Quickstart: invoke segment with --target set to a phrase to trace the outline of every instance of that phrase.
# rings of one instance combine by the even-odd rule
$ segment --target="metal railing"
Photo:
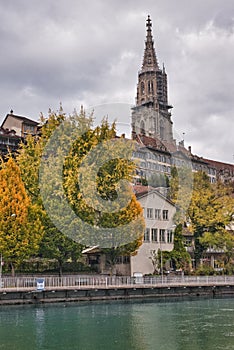
[[[218,285],[234,285],[234,276],[156,276],[148,277],[112,276],[114,277],[106,276],[87,276],[73,275],[71,276],[64,276],[60,277],[56,276],[34,277],[2,277],[0,280],[0,289],[2,291],[11,289],[22,290],[34,290],[38,289],[38,283],[42,281],[45,289],[73,288],[77,289],[86,288],[112,288],[110,287],[121,288],[135,286],[143,287],[152,286],[178,286],[182,285],[187,286]]]

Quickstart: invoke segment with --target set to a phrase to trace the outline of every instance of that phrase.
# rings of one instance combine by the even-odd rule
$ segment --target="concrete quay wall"
[[[21,304],[41,304],[59,302],[79,302],[86,301],[109,300],[123,300],[146,299],[155,299],[190,298],[209,297],[213,298],[218,297],[229,297],[234,296],[234,285],[221,285],[213,286],[209,285],[193,286],[162,286],[141,286],[101,288],[82,288],[78,289],[72,288],[59,288],[40,291],[34,290],[15,290],[0,291],[0,305]]]

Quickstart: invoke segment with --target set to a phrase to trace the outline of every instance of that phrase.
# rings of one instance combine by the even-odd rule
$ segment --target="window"
[[[146,228],[144,235],[144,242],[150,242],[150,229],[148,228]]]
[[[168,220],[168,210],[163,210],[163,220]]]
[[[152,82],[148,81],[148,92],[150,95],[151,91],[151,83]]]
[[[32,125],[26,124],[25,123],[23,127],[24,131],[25,132],[34,133],[35,129],[36,128]]]
[[[168,243],[172,243],[173,241],[173,234],[172,230],[168,230],[167,233],[167,241]]]
[[[161,242],[165,242],[165,229],[160,229],[159,234],[159,241]]]
[[[116,259],[116,264],[126,264],[130,263],[130,257],[128,256],[118,256]]]
[[[152,219],[153,219],[153,208],[147,208],[147,218]]]
[[[151,231],[151,241],[153,242],[157,242],[158,241],[157,238],[157,229],[156,228],[152,228]]]
[[[153,83],[153,81],[148,81],[148,93],[150,94],[154,92]]]
[[[126,264],[130,263],[130,256],[123,256],[123,263]]]
[[[155,219],[156,219],[160,220],[161,218],[161,210],[159,209],[155,209]]]

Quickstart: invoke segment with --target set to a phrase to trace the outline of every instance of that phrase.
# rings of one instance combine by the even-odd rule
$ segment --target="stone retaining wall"
[[[59,289],[38,291],[34,290],[13,290],[9,290],[0,292],[0,305],[9,304],[35,304],[59,302],[78,302],[85,301],[108,300],[117,300],[126,299],[126,300],[147,298],[150,299],[174,298],[205,297],[221,297],[234,296],[234,285],[226,286],[218,286],[177,286],[169,287],[165,286],[153,287],[145,287],[139,286],[131,287],[105,288],[93,289],[87,288],[77,289],[73,288],[67,289],[63,288]]]

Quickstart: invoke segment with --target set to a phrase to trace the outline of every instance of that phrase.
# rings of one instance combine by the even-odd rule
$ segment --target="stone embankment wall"
[[[72,288],[65,288],[45,290],[40,291],[34,290],[9,290],[0,292],[0,305],[13,304],[38,304],[60,302],[77,302],[103,300],[123,300],[146,299],[168,299],[179,298],[220,297],[229,297],[234,296],[234,285],[202,286],[173,286],[169,287],[167,286],[151,287],[137,286],[127,287],[105,288],[82,288],[78,289]]]

